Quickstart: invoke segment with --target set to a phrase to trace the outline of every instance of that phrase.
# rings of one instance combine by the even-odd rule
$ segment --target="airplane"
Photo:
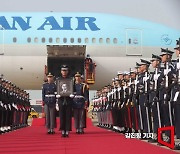
[[[47,70],[57,76],[60,74],[60,65],[64,64],[68,64],[72,70],[72,74],[78,71],[84,74],[84,60],[88,54],[96,64],[95,84],[90,86],[91,91],[100,88],[103,86],[108,84],[117,73],[117,71],[124,71],[134,67],[136,62],[138,62],[140,58],[150,59],[152,54],[160,54],[160,48],[168,48],[172,51],[176,43],[176,39],[180,38],[180,30],[175,29],[161,24],[120,15],[100,13],[68,12],[64,13],[46,12],[1,12],[0,19],[0,75],[16,84],[23,89],[40,90],[43,82],[45,73]]]

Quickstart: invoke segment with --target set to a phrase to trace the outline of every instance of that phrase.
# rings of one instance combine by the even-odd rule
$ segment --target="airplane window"
[[[103,38],[99,38],[99,43],[103,43]]]
[[[63,42],[66,43],[67,43],[67,38],[63,38]]]
[[[29,36],[27,39],[28,44],[29,43],[31,42],[31,38]]]
[[[78,38],[78,43],[81,43],[81,38]]]
[[[49,43],[52,43],[53,41],[53,39],[51,38],[49,38]]]
[[[42,41],[42,43],[45,43],[45,38],[43,36]]]
[[[36,43],[38,43],[38,38],[36,36],[34,39],[35,44]]]
[[[110,44],[108,43],[110,43],[110,38],[106,38],[106,43]]]
[[[92,43],[96,43],[96,38],[92,38]]]
[[[70,41],[72,43],[74,43],[74,38],[71,38]]]
[[[60,38],[56,38],[56,43],[60,43]]]
[[[114,38],[113,41],[114,44],[117,44],[118,41],[117,38]]]
[[[88,43],[89,41],[89,39],[87,38],[85,38],[85,43]]]
[[[15,36],[13,39],[14,44],[15,43],[17,42],[17,38]]]

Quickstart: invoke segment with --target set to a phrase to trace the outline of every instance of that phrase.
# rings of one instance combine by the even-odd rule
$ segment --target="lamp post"
[[[4,32],[5,28],[1,25],[0,26],[0,30],[2,30],[2,52],[0,52],[0,55],[4,55]]]

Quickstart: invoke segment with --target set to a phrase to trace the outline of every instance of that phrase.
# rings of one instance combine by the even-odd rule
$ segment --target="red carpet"
[[[170,154],[175,152],[170,150],[159,147],[139,140],[133,139],[125,139],[123,135],[93,126],[89,118],[87,122],[88,127],[85,131],[85,135],[76,135],[74,129],[71,133],[69,138],[61,138],[60,132],[56,130],[56,135],[47,135],[45,127],[43,125],[43,119],[35,119],[32,126],[26,128],[20,129],[16,131],[1,135],[0,138],[0,153],[2,154],[6,153],[11,154],[24,154],[29,153],[58,154],[120,154],[118,153],[127,154]]]

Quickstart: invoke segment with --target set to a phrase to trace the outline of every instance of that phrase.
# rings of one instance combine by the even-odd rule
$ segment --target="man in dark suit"
[[[59,110],[60,118],[60,129],[62,133],[62,137],[69,137],[69,131],[73,130],[72,129],[72,121],[71,123],[72,115],[72,99],[69,94],[69,96],[64,96],[66,95],[61,96],[62,93],[60,93],[57,95],[58,101]],[[63,81],[70,79],[69,74],[69,69],[67,65],[63,65],[61,68],[61,76],[56,80],[62,81],[60,80],[65,80]]]

